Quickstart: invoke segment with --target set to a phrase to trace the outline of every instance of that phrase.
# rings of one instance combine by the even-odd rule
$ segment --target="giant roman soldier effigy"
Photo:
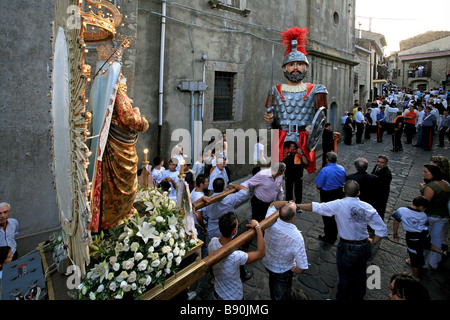
[[[279,160],[283,161],[283,150],[287,142],[294,142],[298,147],[296,157],[296,162],[303,161],[306,170],[310,173],[315,172],[315,148],[320,140],[325,122],[325,111],[327,104],[327,91],[324,85],[303,82],[310,65],[307,57],[306,48],[308,29],[294,27],[282,32],[282,44],[286,48],[285,55],[282,65],[282,70],[289,83],[276,85],[272,87],[267,98],[265,120],[274,129],[279,129],[278,150]]]

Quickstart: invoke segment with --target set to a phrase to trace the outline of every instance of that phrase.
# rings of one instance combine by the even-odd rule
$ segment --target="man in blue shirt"
[[[345,196],[343,189],[344,182],[346,178],[346,171],[342,166],[337,164],[337,154],[333,152],[328,152],[326,155],[326,159],[327,165],[323,168],[321,170],[315,180],[315,183],[320,192],[320,202],[327,202],[344,198]],[[329,217],[327,216],[322,216],[324,227],[324,236],[319,235],[319,239],[327,243],[332,244],[336,241],[338,232],[336,222],[334,216]]]
[[[385,113],[385,108],[384,106],[380,106],[380,112],[377,113],[377,142],[382,142],[382,138],[383,134],[386,129],[387,121]]]
[[[432,109],[429,105],[425,109],[425,113],[422,126],[423,128],[423,136],[424,150],[427,151],[431,151],[432,147],[434,133],[434,129],[437,120],[435,115],[431,113]]]

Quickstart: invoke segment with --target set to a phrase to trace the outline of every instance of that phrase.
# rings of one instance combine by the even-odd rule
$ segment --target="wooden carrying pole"
[[[230,194],[237,192],[237,191],[238,190],[233,187],[229,187],[231,188],[215,196],[210,198],[210,202],[208,203],[207,203],[201,199],[198,200],[193,203],[193,207],[197,210],[201,209],[207,206],[208,205],[221,201],[224,198]]]

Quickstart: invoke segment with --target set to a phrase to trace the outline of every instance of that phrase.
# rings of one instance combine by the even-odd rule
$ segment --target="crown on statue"
[[[84,1],[89,4],[89,11],[85,12],[81,10],[82,24],[82,34],[85,43],[95,43],[109,41],[114,39],[116,32],[116,27],[121,23],[123,15],[119,11],[113,4],[105,0],[80,0],[78,1],[80,8],[83,2]],[[98,9],[97,13],[92,11],[93,6]],[[103,8],[109,11],[105,14],[102,10]]]

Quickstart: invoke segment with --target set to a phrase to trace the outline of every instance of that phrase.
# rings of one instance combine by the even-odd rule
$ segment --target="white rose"
[[[172,266],[172,264],[173,260],[169,260],[166,267],[169,268],[173,267]]]
[[[115,291],[117,290],[117,286],[116,282],[111,282],[109,286],[109,290],[111,291]]]
[[[183,242],[182,241],[179,245],[180,248],[183,249],[185,248],[185,243]]]
[[[156,220],[155,218],[156,222],[162,223],[160,222],[164,222],[164,218],[160,216],[158,216],[157,218],[156,216]]]
[[[120,264],[116,262],[113,266],[113,270],[116,271],[118,271],[120,268]]]
[[[146,260],[141,261],[138,265],[138,267],[137,265],[139,271],[144,271],[146,270],[148,265],[148,261]]]
[[[90,300],[96,300],[96,297],[94,292],[90,292],[89,295]]]
[[[167,268],[164,270],[166,275],[170,274],[171,272],[170,268]]]
[[[122,264],[122,268],[126,270],[129,270],[133,268],[134,264],[132,261],[128,260],[124,261]]]
[[[128,284],[123,288],[124,292],[128,292],[131,291],[131,285]]]
[[[114,278],[114,274],[115,273],[112,272],[108,273],[107,278],[107,280],[112,280]]]
[[[150,285],[151,281],[152,281],[152,277],[149,275],[147,275],[146,280],[145,286],[146,284],[146,286]]]
[[[143,258],[143,254],[139,252],[137,252],[137,254],[136,252],[134,256],[135,260],[135,261],[139,261]]]
[[[172,246],[174,245],[175,241],[173,238],[170,238],[169,241],[169,245]]]
[[[117,262],[117,257],[115,256],[113,256],[109,258],[109,262],[112,266],[113,265]]]
[[[124,293],[120,292],[114,297],[116,300],[119,300],[123,298],[123,294]]]
[[[160,264],[160,260],[156,259],[157,260],[153,260],[151,264],[152,267],[158,267]]]
[[[129,275],[126,271],[122,271],[120,275],[118,276],[122,279],[126,279]]]
[[[104,290],[104,285],[102,284],[98,286],[100,287],[97,288],[97,292],[100,293]]]
[[[153,247],[158,247],[160,245],[161,241],[161,237],[157,237],[153,239]]]
[[[139,248],[139,243],[135,242],[133,242],[130,247],[130,248],[133,252],[137,252],[137,251]]]
[[[167,255],[167,260],[170,261],[173,259],[174,255],[172,252],[169,252]]]
[[[162,272],[160,269],[156,274],[155,277],[158,278],[161,276]]]
[[[86,288],[88,287],[84,286],[81,288],[82,295],[85,295],[86,294],[88,289]]]
[[[169,253],[170,251],[171,253],[171,248],[168,246],[164,246],[162,249],[162,253],[165,254]]]
[[[132,283],[136,281],[137,275],[135,271],[134,271],[130,273],[127,280],[130,283]]]
[[[128,285],[128,284],[124,279],[120,284],[120,288],[123,289],[124,287]]]
[[[137,288],[137,284],[136,283],[132,283],[131,285],[131,289],[135,291]]]
[[[180,249],[177,247],[175,247],[173,251],[173,255],[176,256],[178,256],[180,252]]]
[[[182,260],[181,256],[179,256],[175,259],[176,265],[179,265],[180,264]]]
[[[149,253],[155,252],[153,251],[155,250],[153,246],[150,246],[148,250]]]
[[[169,233],[167,233],[164,235],[163,240],[165,242],[169,241],[172,237],[172,235],[169,231]]]

